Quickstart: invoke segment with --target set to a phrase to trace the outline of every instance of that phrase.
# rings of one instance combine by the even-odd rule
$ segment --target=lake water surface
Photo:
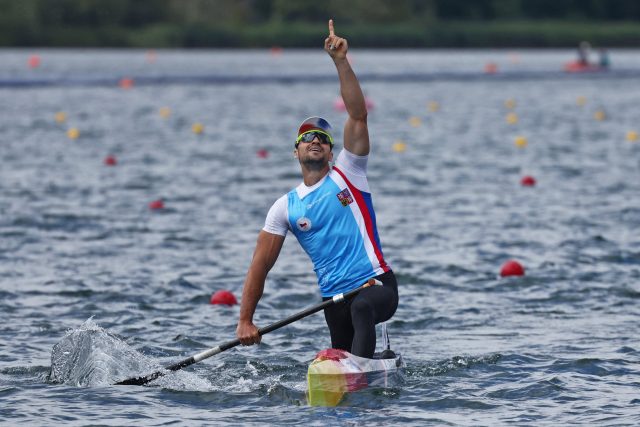
[[[339,90],[333,66],[322,50],[273,53],[266,51],[0,51],[0,272],[0,422],[13,425],[395,425],[640,425],[640,140],[633,141],[633,131],[640,133],[640,56],[638,51],[611,51],[612,71],[590,75],[564,75],[561,64],[574,58],[574,51],[352,51],[351,61],[373,106],[369,115],[372,148],[369,177],[384,253],[399,278],[400,305],[389,325],[392,347],[403,354],[407,365],[404,383],[389,389],[370,389],[351,395],[337,408],[308,407],[305,396],[307,367],[317,351],[331,345],[321,313],[265,336],[260,346],[233,349],[144,387],[111,386],[114,381],[147,373],[234,338],[239,307],[211,306],[208,299],[215,290],[228,289],[239,298],[257,235],[270,204],[300,181],[299,166],[291,155],[297,124],[310,115],[325,115],[339,134],[346,114],[333,108]],[[320,302],[311,263],[289,234],[256,313],[256,324],[266,325]],[[525,277],[499,278],[500,266],[511,258],[525,265]],[[40,68],[27,69],[27,59],[34,52],[41,56]],[[113,83],[126,76],[134,79],[128,90]],[[536,178],[533,188],[519,185],[525,174]],[[498,64],[498,74],[484,74],[487,62]],[[149,202],[163,199],[164,210],[150,210]],[[116,167],[103,164],[108,154],[118,159]],[[202,81],[211,75],[225,77],[226,82]],[[205,126],[202,135],[191,131],[195,122]],[[77,140],[66,136],[71,127],[80,131]],[[61,370],[50,377],[52,359]],[[57,112],[65,112],[65,121],[56,122]]]

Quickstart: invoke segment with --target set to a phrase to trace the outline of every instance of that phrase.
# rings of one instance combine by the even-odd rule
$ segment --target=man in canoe
[[[244,284],[237,333],[238,340],[244,345],[258,344],[261,338],[252,318],[263,292],[266,276],[279,256],[287,231],[291,230],[313,262],[321,294],[324,300],[359,287],[373,277],[383,284],[366,288],[348,302],[329,306],[324,313],[330,332],[332,347],[344,350],[361,357],[372,358],[376,342],[375,325],[389,319],[395,313],[398,302],[397,280],[383,257],[366,175],[366,169],[370,147],[365,99],[358,81],[347,59],[348,44],[347,40],[334,34],[333,21],[329,19],[329,35],[324,42],[324,49],[334,62],[339,76],[341,94],[345,104],[348,117],[344,126],[343,146],[332,167],[334,143],[329,122],[319,117],[308,118],[300,125],[293,155],[300,163],[303,182],[276,201],[269,211],[263,228],[259,234],[255,250]]]

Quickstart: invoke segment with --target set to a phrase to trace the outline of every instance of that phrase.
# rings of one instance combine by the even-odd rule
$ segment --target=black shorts
[[[397,309],[398,301],[398,285],[394,274],[391,270],[376,277],[384,285],[368,287],[362,290],[353,299],[329,306],[324,311],[326,321],[329,328],[333,348],[345,350],[357,356],[371,358],[375,350],[376,340],[375,325],[391,318]],[[322,300],[332,299],[327,297]]]

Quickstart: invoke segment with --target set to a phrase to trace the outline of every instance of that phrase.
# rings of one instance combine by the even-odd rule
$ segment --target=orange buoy
[[[148,49],[145,55],[145,59],[147,63],[155,63],[157,59],[157,55],[155,50],[151,49],[149,51]]]
[[[65,112],[60,111],[55,114],[55,121],[58,123],[63,123],[65,122],[67,117]]]
[[[132,78],[124,77],[119,82],[119,86],[123,89],[130,89],[132,88],[134,84],[134,80]]]
[[[516,106],[516,102],[514,99],[510,98],[504,101],[504,104],[506,108],[511,110],[515,108]]]
[[[490,74],[494,74],[498,72],[498,69],[497,64],[493,63],[494,62],[490,62],[486,64],[484,69],[485,73]]]
[[[171,114],[171,109],[168,107],[161,107],[159,111],[160,116],[165,119],[169,118]]]

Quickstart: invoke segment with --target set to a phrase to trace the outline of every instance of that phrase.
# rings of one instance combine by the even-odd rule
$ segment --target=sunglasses
[[[317,130],[309,131],[302,134],[297,138],[295,145],[296,149],[300,142],[311,142],[317,137],[322,144],[327,144],[333,147],[333,140],[331,136],[327,133]]]

